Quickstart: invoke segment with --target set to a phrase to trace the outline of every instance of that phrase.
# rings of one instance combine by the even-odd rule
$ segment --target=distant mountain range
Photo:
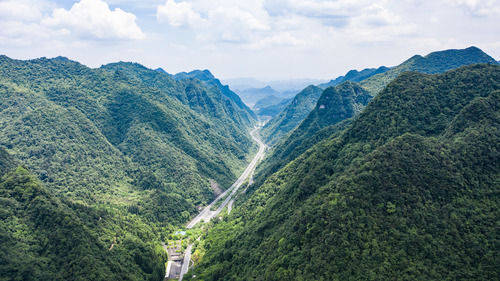
[[[493,58],[476,47],[470,47],[465,49],[455,49],[433,52],[424,57],[420,55],[415,55],[399,65],[391,68],[391,69],[379,74],[369,77],[364,80],[360,81],[360,84],[374,95],[381,91],[386,85],[400,74],[407,71],[413,71],[431,74],[440,73],[466,65],[477,63],[499,64]]]
[[[439,73],[465,65],[479,63],[498,64],[494,59],[476,47],[470,47],[465,49],[440,51],[431,53],[424,57],[416,55],[397,66],[389,68],[385,67],[381,67],[372,69],[365,69],[361,71],[351,70],[347,74],[320,86],[325,87],[348,81],[357,82],[373,96],[374,96],[389,83],[400,74],[407,71],[414,71],[424,73]],[[276,144],[278,140],[292,131],[300,124],[313,109],[320,96],[317,92],[312,93],[308,91],[311,95],[306,99],[302,98],[297,100],[298,103],[303,102],[305,104],[298,104],[293,102],[284,108],[282,112],[271,119],[263,128],[262,133],[266,141],[270,144]],[[297,108],[301,108],[300,114],[296,114]]]
[[[266,86],[262,88],[250,88],[242,90],[236,90],[237,93],[246,104],[253,108],[255,107],[256,103],[263,99],[265,100],[265,99],[270,97],[274,97],[278,99],[280,99],[275,102],[277,103],[282,99],[285,97],[280,97],[280,93],[269,86]]]
[[[335,79],[330,81],[327,83],[325,83],[318,85],[319,87],[326,88],[330,86],[335,86],[343,82],[348,81],[355,82],[359,82],[377,74],[383,73],[389,70],[390,68],[383,66],[382,66],[378,68],[367,68],[360,71],[355,70],[351,70],[344,76],[340,76]]]
[[[232,78],[230,79],[223,79],[223,83],[227,84],[233,89],[237,91],[241,91],[246,89],[255,88],[263,88],[269,86],[279,92],[284,93],[288,93],[292,92],[297,93],[309,85],[318,84],[327,82],[326,80],[320,79],[289,79],[277,80],[263,81],[253,78]]]
[[[294,98],[279,98],[272,95],[261,99],[254,105],[254,110],[257,115],[261,118],[271,118],[275,116],[281,112]]]

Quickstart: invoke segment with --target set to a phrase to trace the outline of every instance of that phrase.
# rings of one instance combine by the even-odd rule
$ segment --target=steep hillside
[[[356,83],[350,82],[345,82],[335,87],[329,87],[322,93],[315,107],[298,127],[288,136],[276,144],[271,153],[259,167],[256,178],[258,183],[266,178],[278,170],[324,138],[330,137],[336,132],[342,131],[351,121],[349,119],[360,113],[372,98],[369,93]]]
[[[399,65],[391,68],[383,67],[369,69],[365,69],[359,72],[355,70],[349,71],[345,76],[341,76],[336,79],[324,84],[320,84],[319,87],[325,88],[332,85],[336,85],[346,81],[359,82],[362,87],[369,91],[373,97],[377,94],[391,81],[403,72],[412,71],[431,74],[440,73],[466,65],[481,63],[498,64],[495,60],[479,49],[475,47],[468,47],[470,48],[459,50],[448,50],[431,53],[424,57],[416,55]],[[309,112],[293,117],[293,127],[281,128],[282,118],[287,113],[283,112],[271,120],[263,130],[263,134],[266,140],[271,144],[275,144],[284,136],[291,131],[306,117]],[[305,108],[310,108],[309,111],[313,109],[314,105]],[[289,126],[286,121],[284,126]]]
[[[269,144],[274,144],[281,138],[296,128],[315,106],[323,90],[321,88],[311,85],[306,88],[296,95],[294,99],[287,105],[283,111],[270,120],[261,130],[261,134],[266,142]]]
[[[6,151],[0,148],[0,215],[0,264],[1,280],[139,280],[162,280],[166,257],[158,243],[150,227],[130,217],[102,208],[91,208],[52,196],[38,180],[9,156]]]
[[[335,86],[347,81],[355,82],[359,82],[377,74],[383,73],[389,70],[390,68],[383,66],[376,68],[367,68],[360,71],[355,70],[351,70],[347,72],[345,76],[340,76],[335,79],[331,80],[327,83],[325,83],[318,85],[318,86],[322,88],[326,88],[331,86]]]
[[[496,246],[498,238],[497,221],[500,203],[498,195],[500,168],[497,164],[500,158],[500,66],[474,65],[437,75],[405,73],[388,85],[342,133],[335,137],[320,142],[270,177],[250,195],[243,205],[234,211],[229,219],[218,223],[205,240],[204,247],[209,250],[191,274],[196,274],[196,280],[319,280],[492,280],[498,276]]]
[[[195,207],[211,200],[214,196],[209,180],[215,180],[223,187],[229,186],[245,163],[249,150],[253,148],[247,129],[251,125],[242,118],[238,119],[238,107],[214,87],[208,87],[197,79],[178,81],[165,74],[131,63],[110,64],[98,69],[91,69],[65,58],[41,59],[27,61],[13,60],[2,55],[0,63],[0,145],[8,149],[42,180],[50,191],[87,204],[109,204],[127,209],[154,223],[165,225],[184,222],[196,211]]]
[[[233,109],[228,112],[230,117],[235,120],[247,126],[255,125],[254,124],[256,117],[255,113],[244,103],[238,95],[229,89],[229,86],[222,84],[219,79],[215,78],[212,73],[208,70],[195,70],[188,73],[184,72],[179,73],[174,75],[173,78],[178,80],[197,79],[201,81],[211,88],[214,91],[218,91],[230,100],[229,102],[223,101],[225,104],[230,103]]]
[[[374,95],[380,92],[386,85],[400,74],[407,71],[414,71],[424,73],[433,74],[440,73],[463,66],[472,64],[481,63],[498,64],[495,60],[477,47],[471,47],[464,49],[453,49],[435,52],[433,52],[424,57],[416,55],[397,66],[393,67],[389,70],[377,75],[368,78],[362,81],[361,85]]]

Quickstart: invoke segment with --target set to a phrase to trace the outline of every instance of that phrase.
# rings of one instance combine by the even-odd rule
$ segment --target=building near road
[[[168,257],[168,263],[167,261],[165,280],[179,279],[181,272],[184,257],[181,246],[181,241],[176,241],[172,243],[174,244],[164,245],[164,249],[167,251]]]

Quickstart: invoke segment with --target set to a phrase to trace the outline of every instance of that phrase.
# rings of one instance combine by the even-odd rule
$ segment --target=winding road
[[[246,180],[246,179],[250,177],[250,183],[252,180],[251,178],[258,162],[264,157],[266,146],[260,139],[258,135],[258,126],[250,132],[252,139],[260,146],[257,153],[241,175],[231,187],[217,197],[194,218],[185,226],[189,229],[192,228],[201,221],[207,222],[218,215],[230,201],[231,208],[234,201],[233,197]],[[191,255],[192,245],[191,243],[186,249],[179,278],[179,281],[183,279],[184,274],[188,272]],[[211,211],[211,207],[224,197],[226,197],[220,206],[215,211]]]

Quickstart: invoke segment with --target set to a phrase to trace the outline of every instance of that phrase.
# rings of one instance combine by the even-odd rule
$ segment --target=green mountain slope
[[[18,165],[4,150],[0,149],[0,216],[0,264],[1,280],[162,280],[166,256],[160,246],[153,244],[158,243],[150,227],[128,216],[102,208],[92,208],[53,197],[38,180],[25,169]]]
[[[1,56],[0,61],[0,145],[7,148],[44,182],[49,190],[87,204],[109,204],[129,209],[143,217],[162,225],[185,222],[190,215],[196,212],[195,206],[206,203],[214,197],[209,181],[214,179],[224,187],[229,186],[245,163],[249,150],[254,148],[247,130],[250,125],[237,111],[237,106],[218,90],[195,79],[178,81],[163,73],[148,69],[138,64],[126,63],[111,64],[98,69],[90,69],[78,63],[62,58],[20,61]]]
[[[464,49],[453,49],[435,52],[433,52],[424,57],[416,55],[397,66],[393,67],[389,70],[366,79],[361,82],[361,85],[374,95],[380,92],[386,85],[400,74],[407,71],[414,71],[424,73],[433,74],[440,73],[466,65],[481,63],[498,64],[495,60],[477,47],[471,47]]]
[[[234,104],[231,114],[232,119],[237,121],[248,126],[253,125],[256,118],[255,114],[241,99],[237,94],[230,90],[228,86],[221,83],[219,79],[215,78],[212,73],[208,70],[195,70],[188,73],[184,72],[179,73],[174,75],[173,78],[179,80],[193,79],[197,79],[203,82],[210,87],[215,91],[220,91],[220,93],[229,99],[229,103]]]
[[[351,70],[347,72],[345,76],[340,76],[334,79],[329,81],[329,82],[318,85],[318,86],[322,88],[326,88],[331,86],[335,86],[347,81],[355,82],[359,82],[368,78],[375,75],[388,71],[390,68],[383,66],[381,66],[377,68],[367,68],[360,71],[355,70]]]
[[[424,57],[418,55],[414,56],[401,64],[392,68],[382,67],[370,69],[365,69],[359,72],[354,70],[349,71],[345,76],[341,76],[336,79],[324,84],[320,84],[319,87],[325,88],[329,86],[336,85],[346,81],[358,82],[374,96],[384,88],[389,82],[393,80],[402,73],[409,71],[413,71],[431,74],[440,73],[466,65],[481,63],[498,64],[495,60],[479,49],[475,47],[470,47],[465,49],[440,51],[431,53]],[[262,131],[265,140],[271,144],[275,144],[281,139],[294,129],[308,114],[315,106],[310,104],[302,107],[303,114],[297,114],[292,117],[286,117],[295,114],[294,107],[288,110],[292,110],[292,114],[286,113],[286,109],[280,114],[276,116],[266,125]],[[293,120],[290,127],[288,119]]]
[[[369,93],[356,83],[347,81],[335,87],[328,87],[321,95],[315,107],[296,129],[288,136],[276,144],[271,153],[259,166],[256,177],[258,183],[263,180],[297,157],[315,144],[324,139],[329,137],[336,132],[342,131],[346,126],[350,124],[351,120],[347,120],[358,114],[368,103],[373,98]]]
[[[491,280],[498,276],[496,247],[498,234],[497,223],[500,203],[498,195],[500,170],[498,165],[500,146],[500,66],[474,65],[437,75],[405,73],[389,84],[342,133],[315,145],[269,178],[226,220],[217,224],[205,240],[205,248],[209,250],[191,274],[196,274],[196,280],[310,280]]]
[[[261,134],[266,142],[270,144],[276,143],[279,139],[287,134],[297,127],[300,123],[309,113],[314,107],[322,92],[321,88],[311,85],[306,88],[296,95],[294,99],[288,104],[282,112],[270,120],[261,130]]]

